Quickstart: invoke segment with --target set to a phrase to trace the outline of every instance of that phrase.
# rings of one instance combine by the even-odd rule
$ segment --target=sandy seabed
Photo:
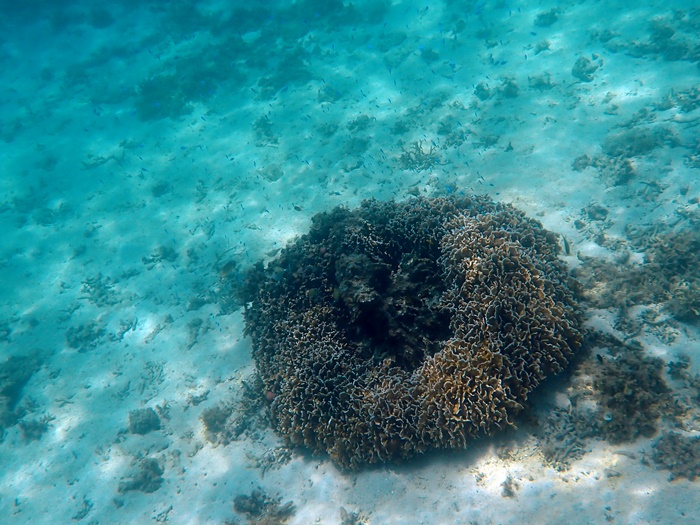
[[[534,421],[569,409],[597,349],[571,375],[546,385],[517,429],[477,440],[466,451],[430,454],[406,463],[343,474],[329,460],[286,448],[258,414],[245,412],[245,393],[254,373],[241,307],[229,302],[223,273],[275,255],[289,240],[306,231],[314,214],[341,204],[355,207],[365,198],[402,199],[459,192],[483,194],[512,204],[564,238],[562,257],[574,270],[594,259],[632,270],[645,264],[644,240],[698,227],[699,213],[698,11],[681,2],[645,2],[583,2],[446,2],[428,6],[411,2],[354,2],[354,6],[262,3],[260,9],[232,14],[226,2],[116,4],[20,7],[3,21],[0,144],[0,269],[0,356],[32,356],[15,369],[2,368],[3,438],[0,444],[0,512],[6,523],[262,523],[265,518],[234,511],[234,499],[259,487],[268,495],[267,512],[290,524],[696,523],[700,520],[697,484],[653,462],[653,447],[662,432],[676,428],[691,437],[697,434],[698,325],[668,313],[660,302],[594,304],[587,310],[587,327],[619,341],[641,345],[643,356],[662,359],[664,378],[686,411],[672,422],[659,420],[655,434],[618,443],[593,434],[548,461]],[[224,406],[241,431],[227,441],[206,429],[203,413]],[[135,433],[134,410],[153,409],[159,428]],[[669,375],[668,363],[684,363],[684,374]]]

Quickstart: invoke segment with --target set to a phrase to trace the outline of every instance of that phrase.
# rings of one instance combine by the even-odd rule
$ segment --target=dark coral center
[[[367,255],[361,254],[344,255],[337,260],[335,267],[337,296],[348,318],[346,333],[364,356],[372,356],[376,359],[387,360],[407,371],[411,371],[420,366],[426,356],[433,355],[450,335],[449,316],[439,305],[444,286],[437,262],[414,253],[405,253],[395,265],[386,262],[372,261]]]

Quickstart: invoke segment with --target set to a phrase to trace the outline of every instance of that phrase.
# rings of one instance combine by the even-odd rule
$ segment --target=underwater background
[[[0,520],[4,523],[258,523],[323,524],[695,523],[700,520],[700,497],[695,479],[700,473],[700,227],[700,3],[684,1],[400,1],[74,1],[1,1],[0,29]],[[370,197],[382,201],[477,194],[510,204],[558,235],[561,259],[581,283],[588,339],[569,370],[534,393],[514,428],[476,439],[464,450],[428,453],[412,460],[345,472],[327,457],[291,447],[273,431],[266,405],[272,395],[259,389],[241,304],[232,291],[257,260],[271,261],[287,243],[310,230],[312,216],[340,205],[354,208]]]

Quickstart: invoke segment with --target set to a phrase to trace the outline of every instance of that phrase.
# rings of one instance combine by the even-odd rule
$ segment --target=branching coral
[[[404,203],[367,201],[357,210],[338,208],[314,217],[311,231],[286,247],[265,269],[260,262],[248,275],[242,293],[247,304],[246,327],[253,340],[253,356],[264,383],[275,426],[292,444],[328,453],[343,468],[357,468],[363,464],[402,459],[433,448],[463,448],[472,437],[508,426],[527,400],[529,393],[545,378],[562,370],[582,343],[580,317],[573,292],[574,284],[557,257],[556,237],[513,208],[477,196],[412,200]]]
[[[434,145],[430,145],[427,149],[423,147],[422,141],[417,141],[412,143],[411,148],[407,149],[402,146],[402,152],[398,160],[399,165],[402,169],[416,171],[421,171],[430,169],[439,164],[440,160],[438,154]]]

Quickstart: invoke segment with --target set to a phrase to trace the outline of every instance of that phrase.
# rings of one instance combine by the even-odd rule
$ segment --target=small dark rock
[[[601,220],[601,221],[606,219],[608,215],[608,210],[604,207],[600,205],[596,204],[591,204],[583,210],[587,215],[590,220]]]
[[[535,19],[534,24],[539,27],[546,27],[550,26],[555,23],[558,19],[558,9],[554,8],[548,11],[539,13]]]
[[[572,76],[584,82],[591,82],[594,78],[593,73],[595,73],[599,67],[599,65],[594,63],[586,57],[580,57],[575,63],[572,69]]]
[[[155,411],[149,407],[150,408],[138,409],[130,412],[129,417],[129,429],[130,433],[144,435],[161,428],[160,419]]]
[[[140,491],[146,493],[150,493],[154,492],[160,488],[164,480],[162,476],[163,470],[155,459],[151,458],[147,458],[140,462],[140,470],[132,477],[119,483],[118,492],[123,493],[130,491]]]

